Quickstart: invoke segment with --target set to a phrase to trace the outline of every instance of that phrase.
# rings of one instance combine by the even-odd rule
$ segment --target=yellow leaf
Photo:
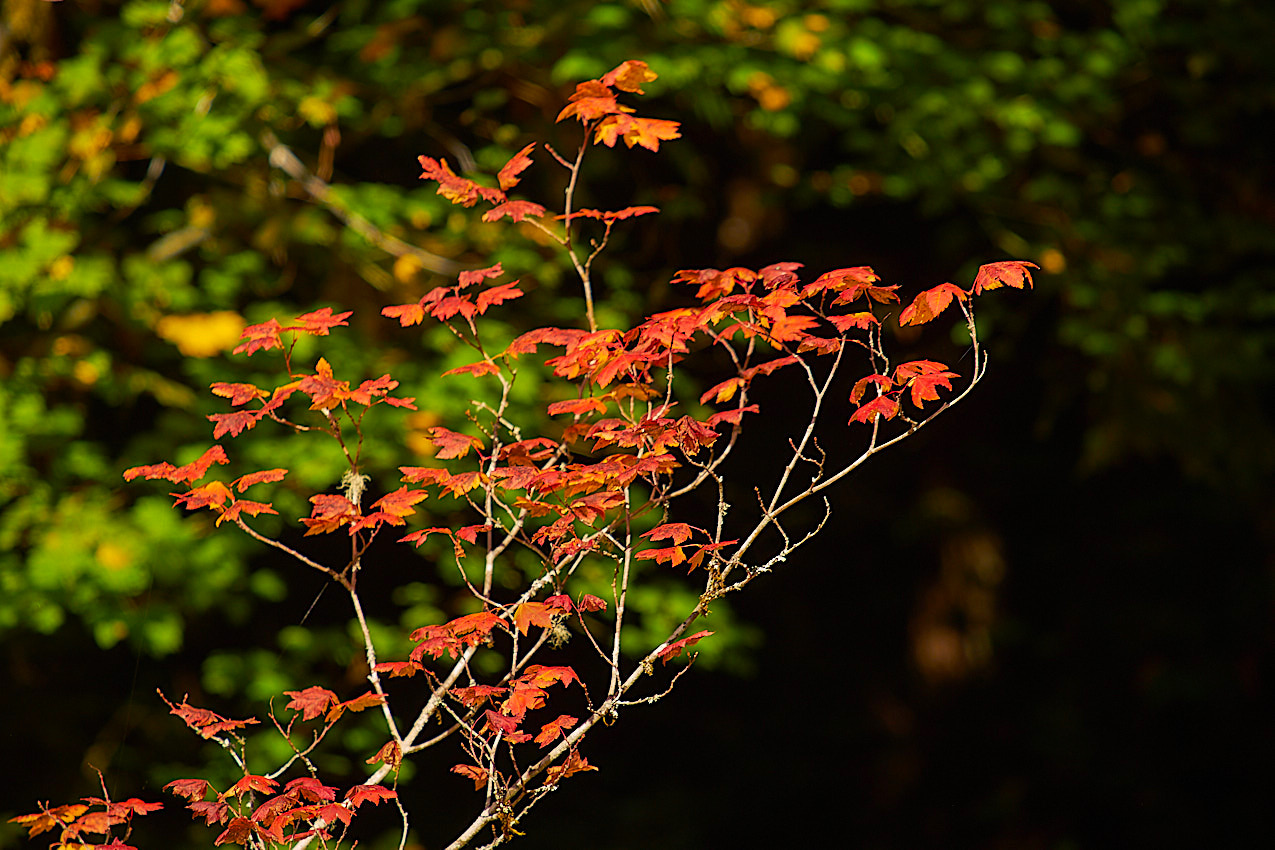
[[[195,358],[205,358],[214,356],[224,351],[238,341],[245,325],[244,318],[232,311],[216,311],[211,313],[200,313],[181,316],[173,315],[162,317],[154,328],[160,337],[176,345],[183,355]]]

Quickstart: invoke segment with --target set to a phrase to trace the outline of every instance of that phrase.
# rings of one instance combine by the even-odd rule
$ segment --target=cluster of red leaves
[[[499,277],[503,272],[501,263],[487,268],[460,272],[457,285],[435,287],[414,303],[382,308],[382,315],[398,320],[403,327],[419,324],[428,315],[440,321],[446,321],[458,315],[471,324],[475,316],[484,314],[490,307],[520,297],[524,294],[518,287],[518,281],[488,287],[479,292],[476,297],[463,291],[485,280]],[[481,363],[446,373],[472,372],[476,375],[496,370],[493,363],[489,370]]]
[[[133,816],[146,814],[163,808],[161,803],[148,803],[136,798],[117,802],[97,797],[84,797],[80,803],[52,807],[44,806],[37,812],[10,818],[9,822],[28,828],[29,838],[53,830],[60,830],[57,843],[52,846],[59,848],[99,848],[103,850],[137,850],[119,837],[112,837],[109,842],[84,843],[86,836],[110,836],[115,827],[124,825],[126,838]]]
[[[661,142],[680,138],[680,125],[677,121],[635,117],[632,109],[617,102],[617,91],[643,95],[642,85],[658,77],[644,62],[630,59],[600,78],[580,83],[557,118],[558,122],[574,117],[582,122],[595,143],[612,147],[621,139],[629,148],[640,146],[654,152],[658,150]],[[525,147],[512,157],[496,174],[497,188],[457,175],[445,159],[420,156],[421,178],[437,183],[437,193],[457,205],[472,207],[481,200],[493,206],[482,215],[483,222],[493,222],[509,216],[516,223],[528,218],[539,219],[546,215],[546,207],[529,201],[510,199],[506,193],[520,182],[520,174],[532,164],[533,144]],[[418,323],[426,312],[443,321],[460,312],[467,320],[486,309],[481,295],[477,302],[468,302],[450,288],[439,288],[429,294],[417,304],[386,308],[385,315],[399,319],[404,326]],[[655,207],[639,206],[616,211],[578,210],[555,218],[569,222],[579,217],[601,220],[609,228],[615,221],[659,211]],[[487,295],[488,304],[520,295],[514,282],[503,292]],[[478,363],[469,368],[476,374],[484,373]]]
[[[375,804],[398,797],[395,791],[379,785],[355,785],[346,792],[341,802],[337,801],[338,788],[326,785],[311,776],[289,781],[280,791],[278,781],[265,776],[247,774],[225,791],[219,793],[204,779],[180,779],[169,783],[163,789],[187,801],[187,807],[196,819],[202,818],[207,825],[219,824],[226,827],[214,842],[215,846],[229,843],[247,846],[258,842],[289,844],[314,836],[326,843],[334,839],[327,829],[338,823],[349,826],[357,809],[366,801]],[[255,802],[258,794],[267,796],[259,803]],[[210,791],[213,799],[205,799]]]
[[[743,268],[682,270],[673,281],[695,285],[700,305],[658,313],[629,331],[540,328],[520,335],[502,352],[456,372],[493,373],[549,344],[562,352],[544,361],[554,374],[577,385],[578,397],[549,403],[548,414],[573,416],[559,444],[544,438],[511,447],[492,463],[478,438],[435,427],[430,433],[440,460],[462,459],[475,449],[480,454],[479,468],[455,473],[436,467],[404,467],[404,483],[438,487],[440,492],[457,498],[482,487],[502,491],[531,518],[547,518],[531,535],[534,543],[548,546],[554,561],[597,547],[591,530],[610,521],[626,504],[626,490],[639,478],[655,486],[689,458],[717,443],[723,426],[739,427],[744,414],[758,409],[747,401],[747,389],[756,378],[802,363],[802,354],[829,355],[851,343],[873,350],[873,340],[880,341],[881,323],[873,308],[898,302],[897,285],[885,285],[869,267],[837,268],[804,285],[798,277],[799,263],[779,263],[757,270]],[[705,391],[700,402],[728,406],[703,418],[671,415],[669,405],[648,406],[637,416],[631,402],[653,399],[658,371],[670,368],[704,341],[719,345],[760,342],[779,356],[740,365],[736,375]],[[849,400],[856,407],[848,421],[870,423],[899,415],[904,396],[917,408],[938,400],[957,375],[940,362],[921,360],[901,364],[888,375],[872,374],[856,383]],[[962,302],[988,288],[1030,283],[1029,263],[1008,262],[984,266],[969,293],[947,283],[921,294],[901,318],[912,325],[930,321],[955,300]],[[695,569],[731,542],[714,540],[683,546],[691,530],[674,525],[647,533],[650,540],[673,538],[668,546],[645,550],[638,557]],[[421,529],[402,538],[418,545],[434,534],[450,535],[458,558],[464,557],[460,539],[474,542],[471,526],[466,536],[445,528]],[[321,523],[324,531],[349,522],[352,530],[363,527],[347,502]],[[572,463],[569,451],[554,458],[554,450],[587,440],[594,462]],[[381,518],[396,525],[405,513]]]
[[[179,717],[190,728],[205,739],[210,739],[227,732],[231,732],[260,722],[254,718],[242,720],[232,720],[221,716],[209,710],[190,706],[184,697],[180,705],[175,705],[160,691],[159,696],[170,708],[170,713]]]

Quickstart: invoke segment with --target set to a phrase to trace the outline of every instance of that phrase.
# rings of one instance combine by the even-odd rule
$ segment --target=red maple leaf
[[[657,74],[651,70],[645,62],[638,60],[627,60],[609,72],[600,79],[601,83],[607,86],[613,86],[623,91],[639,94],[645,94],[640,85],[657,79]]]
[[[254,484],[276,482],[282,480],[286,475],[288,470],[284,468],[275,468],[246,474],[232,481],[231,485],[241,493]]]
[[[278,783],[268,777],[248,774],[237,782],[221,795],[222,799],[232,796],[238,797],[244,794],[253,792],[268,793],[278,787]]]
[[[485,222],[495,222],[506,216],[512,218],[515,223],[520,222],[527,217],[539,218],[545,216],[546,210],[542,205],[523,200],[514,200],[502,203],[484,213],[481,219]]]
[[[481,377],[485,375],[499,373],[500,367],[491,360],[484,360],[447,370],[441,374],[447,376],[461,374],[469,374],[475,377]]]
[[[526,602],[519,606],[515,615],[515,626],[523,635],[527,634],[531,625],[547,628],[552,625],[554,612],[544,604],[539,602]]]
[[[360,712],[368,708],[384,704],[386,700],[385,695],[370,691],[360,696],[334,705],[327,711],[325,722],[335,722],[345,711]]]
[[[226,522],[233,522],[239,519],[241,514],[247,514],[251,516],[257,516],[263,513],[277,515],[277,511],[273,508],[272,503],[264,503],[256,501],[239,499],[231,502],[221,513],[216,521],[216,525]]]
[[[876,416],[883,416],[886,420],[891,419],[900,412],[900,404],[890,396],[882,395],[860,406],[848,421],[870,424],[874,421]]]
[[[595,130],[594,141],[613,148],[617,140],[622,139],[629,148],[639,145],[654,152],[658,151],[660,142],[680,138],[680,124],[675,121],[659,119],[637,118],[627,114],[617,113],[606,116]]]
[[[257,398],[266,397],[268,393],[251,384],[243,383],[234,383],[214,382],[210,386],[213,393],[218,396],[228,398],[232,406],[239,406]]]
[[[1006,286],[1020,289],[1033,284],[1030,269],[1040,269],[1035,263],[1017,261],[1004,261],[981,266],[977,273],[972,292],[977,295],[989,290]]]
[[[306,799],[316,802],[329,802],[335,800],[337,787],[325,785],[317,779],[312,777],[301,777],[288,782],[284,788],[285,792],[295,793]]]
[[[556,122],[560,122],[565,119],[574,116],[585,124],[607,115],[622,112],[632,112],[633,110],[618,104],[610,87],[597,80],[591,80],[577,84],[575,92],[569,97],[569,104],[557,115]]]
[[[518,722],[517,718],[506,716],[489,709],[484,712],[484,716],[486,721],[486,728],[505,734],[513,733],[517,730]]]
[[[665,664],[672,658],[679,656],[683,650],[697,643],[704,638],[713,635],[714,631],[701,631],[689,637],[677,641],[665,647],[656,654]]]
[[[164,785],[162,789],[191,802],[202,801],[210,787],[209,783],[205,780],[199,779],[179,779]]]
[[[301,522],[307,526],[306,536],[313,534],[328,533],[358,517],[358,511],[348,499],[338,494],[320,494],[310,497],[312,504],[312,513],[310,517],[302,518]]]
[[[892,390],[893,383],[889,377],[884,375],[875,374],[864,377],[858,380],[854,386],[849,398],[852,403],[858,404],[862,398],[868,386],[873,384],[877,386],[881,392]]]
[[[949,306],[954,298],[962,302],[968,297],[965,291],[950,283],[945,283],[920,293],[909,306],[902,311],[899,318],[900,325],[919,325],[933,320]]]
[[[183,494],[172,494],[175,498],[175,505],[184,505],[187,510],[195,510],[206,507],[220,507],[228,501],[233,501],[233,496],[227,486],[219,481],[214,481],[207,484],[194,488]]]
[[[438,448],[437,457],[441,459],[455,459],[462,458],[467,455],[471,448],[482,449],[482,442],[477,438],[458,433],[441,426],[436,426],[429,429],[429,439]]]
[[[398,798],[396,791],[377,785],[360,784],[353,786],[346,794],[344,798],[357,808],[367,801],[377,805],[382,801]]]
[[[658,526],[639,536],[654,541],[670,539],[676,544],[680,544],[686,541],[691,535],[693,530],[698,530],[686,523],[667,523]]]
[[[410,490],[404,486],[395,490],[373,503],[371,507],[398,517],[406,517],[416,512],[412,506],[427,498],[427,493],[421,490]]]
[[[444,159],[435,160],[425,156],[419,156],[418,161],[422,168],[421,179],[433,180],[438,183],[437,193],[454,203],[470,208],[481,198],[494,202],[504,200],[503,192],[483,187],[471,180],[457,176]]]
[[[508,697],[501,705],[501,712],[516,720],[522,720],[527,711],[542,707],[545,703],[546,695],[543,689],[535,685],[524,682],[514,682]]]
[[[476,765],[460,764],[451,767],[451,772],[467,777],[474,781],[475,789],[481,789],[487,785],[489,773],[487,769]]]
[[[578,721],[575,717],[564,714],[554,720],[542,726],[540,733],[536,735],[534,740],[543,748],[564,735],[566,730],[576,725]]]
[[[246,411],[237,411],[227,414],[218,414],[208,415],[207,419],[215,424],[213,437],[218,440],[227,433],[237,436],[246,430],[253,428],[260,420],[261,416],[260,412]]]
[[[547,783],[554,784],[561,780],[582,772],[598,770],[597,768],[589,764],[586,758],[580,756],[574,748],[569,754],[567,759],[563,764],[550,767],[545,774]]]
[[[334,315],[331,307],[325,307],[318,310],[301,315],[296,318],[298,325],[285,328],[285,330],[294,330],[318,336],[325,336],[329,334],[331,328],[341,326],[348,326],[347,318],[352,315],[352,310]]]
[[[489,307],[522,297],[525,293],[518,288],[519,281],[515,280],[511,282],[492,287],[479,293],[476,305],[479,314],[483,314]]]
[[[381,312],[386,317],[399,319],[402,328],[421,323],[425,315],[425,301],[423,297],[419,303],[384,307]]]
[[[285,707],[302,713],[302,719],[306,721],[313,720],[326,712],[329,706],[339,702],[337,695],[331,691],[318,686],[312,686],[301,691],[285,691],[285,696],[293,697]]]
[[[868,329],[870,325],[879,324],[879,320],[871,312],[859,312],[851,314],[829,317],[829,321],[843,334],[847,332],[852,328],[861,329]]]
[[[484,685],[476,685],[462,688],[452,688],[449,693],[469,708],[476,709],[491,698],[505,693],[508,689],[503,687]]]
[[[519,181],[518,175],[533,163],[529,155],[535,146],[535,142],[526,146],[511,158],[500,170],[497,175],[498,182],[501,189],[507,191],[515,186]]]
[[[250,356],[257,351],[278,348],[282,348],[280,333],[283,327],[273,317],[268,322],[247,327],[242,331],[240,339],[246,340],[233,349],[232,353],[239,353],[244,352]]]
[[[819,293],[830,290],[838,293],[849,287],[856,286],[868,287],[876,284],[880,279],[873,269],[867,266],[859,267],[838,269],[824,273],[819,278],[803,287],[800,294],[804,298],[808,298]]]
[[[589,594],[585,594],[581,598],[577,606],[579,610],[586,611],[593,611],[606,610],[607,604],[604,600],[596,596]]]
[[[459,284],[459,289],[463,289],[488,279],[493,279],[503,274],[503,268],[499,262],[492,266],[481,269],[461,271],[458,276]]]

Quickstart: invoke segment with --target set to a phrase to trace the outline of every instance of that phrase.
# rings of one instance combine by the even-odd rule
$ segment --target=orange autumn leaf
[[[497,175],[498,182],[501,189],[507,191],[517,185],[519,181],[518,175],[533,163],[529,155],[535,146],[535,142],[526,146],[509,160],[500,170]]]
[[[641,95],[645,93],[640,86],[647,82],[653,81],[659,77],[655,72],[651,71],[647,63],[639,60],[627,60],[602,77],[600,81],[603,85],[612,86],[624,91]]]
[[[919,294],[910,305],[903,310],[899,318],[900,325],[918,325],[931,321],[944,311],[954,299],[961,303],[968,297],[964,290],[950,283],[945,283]]]
[[[977,295],[989,290],[1007,286],[1020,289],[1032,286],[1033,282],[1029,269],[1040,269],[1035,263],[1019,261],[1004,261],[981,266],[977,273],[972,292]]]
[[[421,490],[410,490],[404,486],[384,496],[372,504],[373,509],[385,512],[398,517],[406,517],[416,512],[412,506],[426,499],[428,494]]]

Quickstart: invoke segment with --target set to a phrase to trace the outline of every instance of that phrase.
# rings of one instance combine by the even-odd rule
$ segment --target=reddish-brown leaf
[[[231,796],[239,797],[247,793],[269,793],[278,787],[278,783],[268,777],[249,774],[242,778],[220,796],[224,799]]]
[[[330,705],[338,704],[339,699],[334,692],[318,686],[312,686],[301,691],[285,691],[285,696],[293,697],[285,707],[302,713],[302,720],[307,721],[312,720],[324,714]]]
[[[518,175],[533,163],[529,155],[536,145],[533,143],[526,146],[511,158],[500,170],[497,175],[498,182],[501,189],[507,191],[517,185],[519,181]]]
[[[295,793],[306,799],[315,802],[329,802],[335,800],[337,787],[325,785],[317,779],[312,777],[302,777],[288,782],[285,786],[285,791]]]
[[[215,847],[228,843],[247,845],[253,834],[255,825],[250,819],[242,817],[235,817],[230,822],[226,830],[218,836],[214,843]]]
[[[459,288],[464,289],[488,279],[493,279],[500,276],[503,272],[502,264],[498,262],[495,265],[481,269],[461,271],[458,276]]]
[[[213,394],[222,397],[228,398],[232,406],[239,406],[247,403],[257,398],[268,397],[268,393],[251,384],[243,383],[233,383],[215,382],[210,385]]]
[[[370,765],[374,765],[383,762],[393,770],[397,770],[401,764],[402,760],[402,750],[397,741],[390,740],[375,754],[367,759],[365,763]]]
[[[242,331],[240,339],[246,340],[233,349],[232,353],[237,354],[243,352],[250,356],[257,351],[278,348],[282,348],[280,333],[283,327],[273,317],[268,322],[247,327]]]
[[[485,375],[498,373],[500,370],[499,366],[490,360],[483,360],[448,370],[442,373],[443,376],[448,376],[460,374],[469,374],[475,377],[480,377]]]
[[[858,312],[853,314],[829,317],[829,321],[842,333],[846,333],[851,329],[867,329],[874,324],[879,325],[879,321],[871,312]]]
[[[672,658],[679,656],[686,648],[694,645],[704,638],[712,635],[715,632],[705,630],[672,643],[665,647],[656,654],[665,664]]]
[[[482,218],[484,222],[495,222],[506,216],[510,217],[516,223],[528,217],[536,218],[543,217],[546,213],[546,209],[542,205],[523,200],[513,200],[500,204],[483,214]]]
[[[232,436],[237,436],[246,430],[253,428],[260,421],[260,412],[246,411],[238,411],[226,414],[213,414],[206,417],[215,424],[213,438],[218,439],[228,433]]]
[[[686,523],[664,523],[639,536],[653,541],[666,540],[671,540],[676,544],[684,543],[689,538],[695,528]]]
[[[902,311],[899,318],[900,325],[919,325],[933,320],[949,306],[953,299],[963,301],[968,297],[964,290],[950,283],[945,283],[920,293],[909,306]]]
[[[578,603],[579,610],[591,612],[603,610],[607,610],[607,603],[602,599],[596,596],[589,594],[584,594]]]
[[[202,801],[210,787],[209,783],[205,780],[199,779],[179,779],[162,786],[165,791],[192,802]]]
[[[283,330],[294,330],[318,336],[325,336],[329,334],[331,328],[341,326],[348,326],[347,318],[352,315],[352,310],[334,315],[331,307],[325,307],[316,311],[310,312],[297,317],[297,325],[286,328]]]
[[[884,375],[875,374],[864,377],[858,380],[854,386],[850,395],[850,401],[858,405],[869,385],[876,385],[880,391],[888,391],[892,389],[893,383],[889,377]]]
[[[276,482],[282,480],[286,475],[288,470],[284,468],[275,468],[246,474],[232,481],[232,485],[241,493],[254,484]]]
[[[605,413],[606,405],[602,399],[594,397],[582,398],[562,401],[551,403],[546,410],[550,416],[566,413],[574,415],[586,415],[592,412]]]
[[[346,794],[344,798],[357,808],[367,801],[377,805],[384,800],[397,799],[396,791],[377,785],[360,784],[353,786]]]
[[[525,294],[518,286],[519,281],[515,280],[511,282],[492,287],[479,293],[476,300],[476,306],[479,314],[483,314],[491,306],[500,304],[521,297]]]
[[[1032,286],[1033,282],[1029,269],[1040,269],[1035,263],[1017,261],[1004,261],[981,266],[977,273],[972,292],[977,295],[992,289],[1008,286],[1019,289]]]
[[[441,459],[456,459],[465,457],[471,448],[482,449],[482,442],[477,438],[458,433],[441,426],[436,426],[429,429],[429,439],[438,448],[437,457]]]
[[[579,720],[573,716],[562,714],[553,721],[543,725],[539,734],[535,735],[535,742],[543,748],[564,735],[566,730],[575,726]]]
[[[489,774],[487,769],[479,766],[466,764],[459,764],[451,767],[451,772],[461,775],[473,780],[474,784],[476,790],[484,788],[487,784]]]
[[[489,709],[484,712],[484,716],[486,720],[486,728],[504,734],[508,734],[517,731],[518,721],[516,718],[503,715],[495,711]]]
[[[576,117],[585,124],[607,115],[620,112],[633,112],[631,108],[620,106],[617,102],[611,88],[596,79],[577,84],[575,92],[569,97],[569,103],[557,116],[556,123],[571,117]]]
[[[508,689],[503,687],[484,685],[476,685],[471,687],[453,688],[448,692],[472,710],[478,708],[490,698],[504,694]]]
[[[872,424],[876,416],[881,416],[888,420],[892,418],[899,413],[900,407],[899,403],[892,396],[882,395],[860,406],[848,421]]]
[[[579,755],[577,751],[572,749],[564,763],[550,767],[546,772],[546,782],[552,784],[581,772],[598,770],[597,768],[589,764],[586,758]]]
[[[623,91],[639,94],[645,93],[641,87],[644,83],[657,79],[657,74],[651,70],[645,62],[638,60],[629,60],[622,63],[602,77],[599,81],[606,86],[612,86]]]
[[[249,500],[238,499],[233,501],[221,512],[216,521],[216,526],[226,522],[233,522],[238,520],[243,513],[252,516],[257,516],[263,513],[277,515],[277,511],[273,508],[272,504]]]

